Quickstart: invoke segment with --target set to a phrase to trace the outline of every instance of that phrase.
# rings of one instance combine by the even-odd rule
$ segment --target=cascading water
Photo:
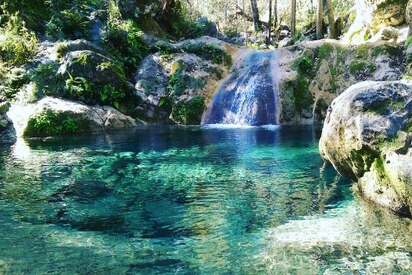
[[[278,65],[276,61],[276,52],[272,51],[249,51],[239,61],[235,66],[232,73],[223,83],[213,98],[209,106],[202,119],[202,125],[215,124],[228,124],[242,126],[250,126],[273,125],[278,123],[277,103],[278,93]]]

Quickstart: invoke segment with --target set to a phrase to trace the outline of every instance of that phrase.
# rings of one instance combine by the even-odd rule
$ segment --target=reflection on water
[[[34,273],[71,274],[75,273],[124,274],[160,274],[227,273],[246,274],[267,273],[288,274],[293,273],[308,274],[353,272],[368,273],[408,273],[412,271],[412,238],[410,222],[370,206],[352,195],[350,185],[320,160],[317,148],[317,133],[309,128],[292,128],[202,129],[194,128],[148,128],[129,133],[26,142],[21,141],[11,148],[0,150],[0,273]]]

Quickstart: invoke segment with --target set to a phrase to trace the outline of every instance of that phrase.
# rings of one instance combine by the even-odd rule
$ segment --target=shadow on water
[[[0,272],[18,273],[30,270],[36,273],[84,273],[91,272],[123,274],[144,273],[264,273],[277,271],[285,273],[306,271],[310,274],[322,271],[361,272],[384,264],[391,270],[409,271],[412,256],[406,253],[412,243],[407,222],[389,214],[377,214],[380,210],[369,208],[352,196],[349,182],[338,175],[320,159],[317,147],[319,131],[310,127],[298,127],[227,129],[205,129],[197,127],[149,127],[138,128],[133,132],[59,139],[20,141],[12,148],[0,150]],[[42,262],[46,253],[48,263]],[[397,267],[399,260],[404,264]]]

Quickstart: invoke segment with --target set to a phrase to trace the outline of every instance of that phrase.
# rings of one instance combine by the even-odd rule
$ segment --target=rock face
[[[10,107],[10,104],[6,102],[1,102],[0,105],[0,144],[7,144],[14,143],[16,139],[16,136],[14,128],[10,120],[6,114]]]
[[[349,87],[357,82],[369,80],[378,81],[389,81],[402,79],[405,69],[405,56],[403,47],[397,44],[387,42],[367,43],[355,46],[351,46],[332,40],[322,40],[318,41],[306,42],[296,46],[282,49],[278,55],[280,58],[279,63],[281,68],[280,89],[281,112],[280,119],[283,124],[303,124],[322,123],[326,115],[327,108],[333,100]]]
[[[49,97],[46,97],[41,100],[33,104],[24,106],[23,109],[19,109],[19,106],[12,106],[10,115],[18,130],[18,134],[27,137],[41,137],[74,134],[112,130],[134,127],[138,124],[134,119],[123,114],[111,107],[89,106],[76,102]],[[22,117],[25,110],[25,117]]]
[[[198,39],[187,40],[174,44],[161,41],[157,43],[158,53],[146,57],[137,71],[135,77],[135,93],[142,101],[138,108],[137,116],[145,121],[159,123],[196,124],[200,124],[202,115],[208,102],[218,87],[219,81],[224,78],[231,64],[231,51],[236,51],[226,43],[212,37],[202,37]]]
[[[320,148],[323,158],[331,162],[338,171],[358,182],[358,189],[365,198],[405,216],[411,216],[412,208],[412,82],[400,81],[390,82],[362,82],[351,87],[336,99],[332,103],[326,118],[320,143]]]

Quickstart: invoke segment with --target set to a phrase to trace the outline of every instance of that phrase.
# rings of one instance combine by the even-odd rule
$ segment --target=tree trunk
[[[244,17],[244,23],[243,21],[244,25],[245,39],[245,46],[249,45],[248,44],[248,26],[247,22],[248,24],[246,17]],[[247,0],[242,0],[242,7],[244,11],[246,7],[246,5],[245,1]]]
[[[338,37],[336,29],[333,4],[331,0],[326,0],[327,2],[328,14],[329,30],[329,38],[333,39],[337,39]]]
[[[268,44],[270,44],[272,39],[271,32],[272,34],[272,0],[268,0],[269,15],[268,28]]]
[[[258,5],[257,4],[257,0],[251,0],[252,17],[253,17],[254,28],[255,32],[257,32],[261,30],[259,15]]]
[[[412,0],[409,0],[407,4],[406,11],[406,20],[409,26],[409,29],[408,36],[411,36],[412,34]]]
[[[292,38],[296,33],[296,0],[292,0],[291,3],[291,26]]]
[[[317,14],[316,23],[316,35],[317,39],[322,39],[323,37],[323,0],[318,0]]]
[[[275,0],[274,5],[274,25],[275,29],[277,28],[278,24],[278,0]]]

